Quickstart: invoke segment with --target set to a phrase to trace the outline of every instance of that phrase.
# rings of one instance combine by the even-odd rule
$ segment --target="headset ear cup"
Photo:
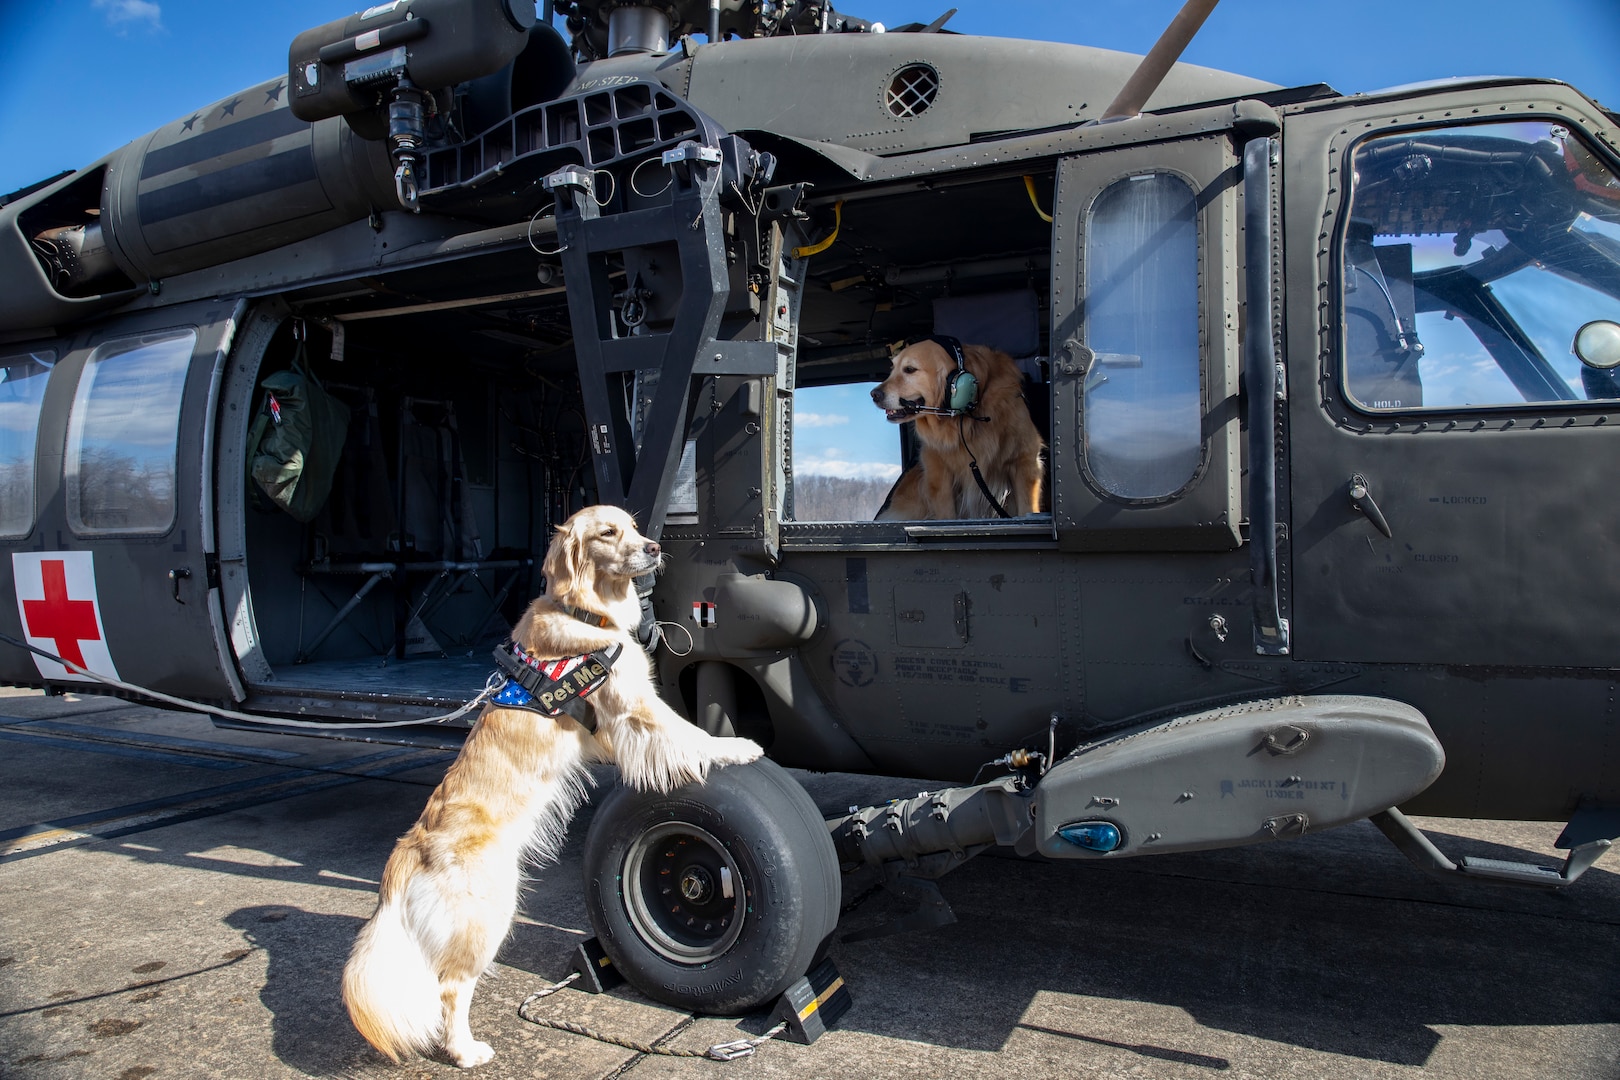
[[[947,386],[947,407],[953,411],[962,412],[971,408],[978,398],[978,386],[976,377],[970,372],[964,369],[960,369],[950,377]]]

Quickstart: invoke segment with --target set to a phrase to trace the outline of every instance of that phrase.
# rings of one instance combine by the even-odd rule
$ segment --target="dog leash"
[[[321,723],[287,718],[262,716],[242,713],[222,707],[165,694],[155,690],[102,675],[83,666],[6,634],[0,632],[0,641],[28,651],[53,662],[74,673],[138,697],[143,697],[182,711],[262,726],[330,730],[381,729],[443,724],[454,721],[480,707],[500,689],[502,682],[500,676],[492,675],[478,695],[449,713],[409,720],[368,722]]]
[[[581,974],[577,971],[560,981],[532,994],[519,1005],[517,1012],[520,1018],[535,1025],[567,1032],[644,1054],[682,1058],[700,1058],[723,1061],[729,1061],[752,1055],[759,1046],[781,1034],[788,1026],[784,1020],[760,1036],[713,1045],[702,1051],[669,1047],[659,1044],[677,1035],[696,1020],[690,1018],[652,1044],[598,1031],[585,1025],[563,1020],[532,1015],[530,1009],[535,1002],[559,992],[579,979]]]

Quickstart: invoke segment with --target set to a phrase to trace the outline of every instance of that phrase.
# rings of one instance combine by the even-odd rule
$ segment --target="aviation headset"
[[[960,341],[954,337],[942,335],[932,335],[928,339],[941,346],[955,362],[957,368],[948,378],[945,391],[943,412],[955,416],[966,415],[977,404],[979,392],[976,376],[966,369],[964,352]]]

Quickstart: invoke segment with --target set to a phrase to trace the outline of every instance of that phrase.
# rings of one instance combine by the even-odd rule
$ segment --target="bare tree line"
[[[795,477],[793,492],[795,521],[870,521],[883,503],[894,482],[887,480],[844,478],[820,475]]]

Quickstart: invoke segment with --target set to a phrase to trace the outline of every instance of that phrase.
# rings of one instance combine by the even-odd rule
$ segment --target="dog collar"
[[[578,620],[599,628],[607,628],[610,624],[610,619],[606,616],[568,605],[558,605],[565,613]]]

